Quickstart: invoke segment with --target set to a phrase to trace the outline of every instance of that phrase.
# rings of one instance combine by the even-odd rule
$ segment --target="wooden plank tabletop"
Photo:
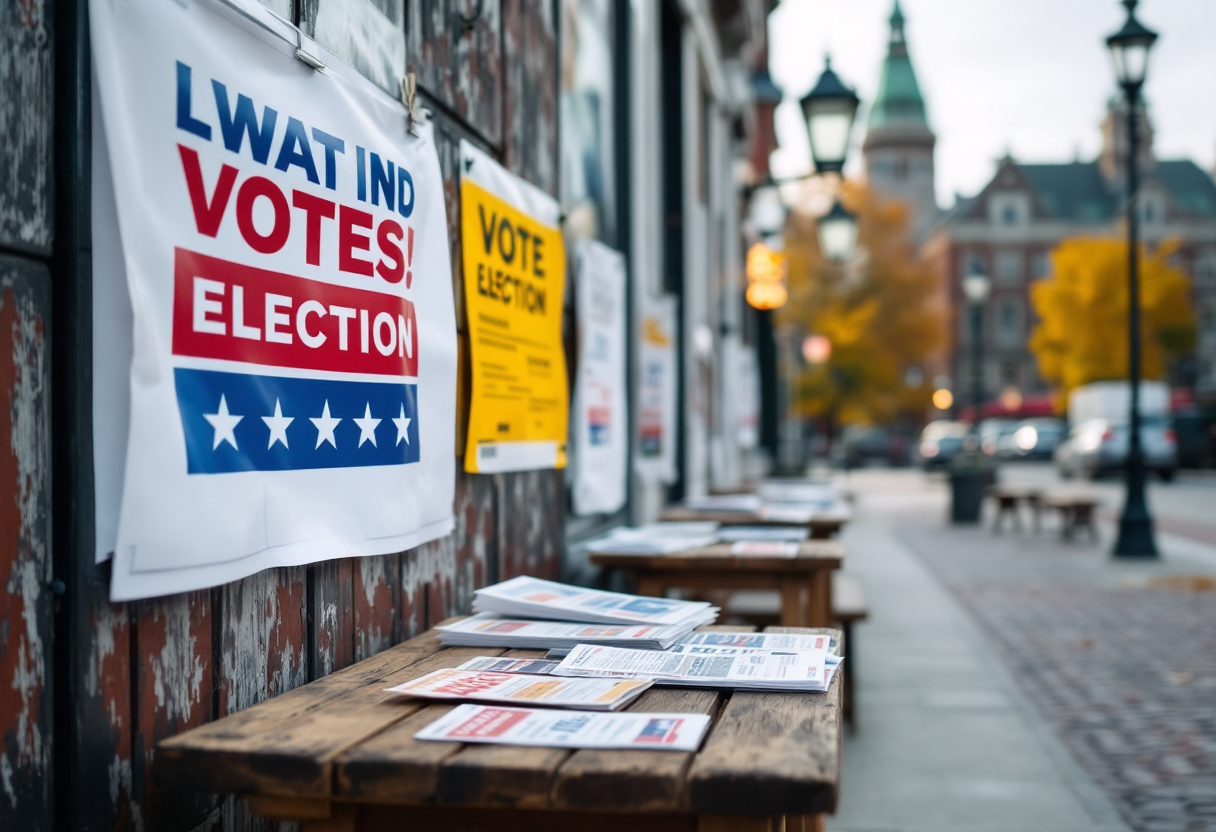
[[[292,797],[291,806],[349,803],[648,813],[710,813],[751,816],[831,812],[836,805],[839,777],[841,679],[839,673],[826,694],[751,693],[654,687],[629,706],[630,711],[707,713],[716,718],[699,753],[554,749],[417,741],[412,735],[450,710],[452,705],[430,704],[386,693],[384,689],[439,668],[455,666],[475,655],[503,655],[503,649],[441,648],[432,631],[340,672],[253,707],[160,743],[154,765],[158,786],[176,791],[241,794],[270,804]],[[712,628],[739,632],[755,628],[730,626]],[[537,651],[510,651],[509,655],[538,656]]]
[[[681,506],[675,506],[664,509],[659,520],[666,522],[685,522],[708,521],[727,526],[747,525],[766,526],[803,526],[815,529],[820,528],[834,531],[848,523],[851,518],[847,512],[832,510],[814,515],[808,522],[792,522],[788,519],[770,518],[754,512],[740,511],[710,511],[696,510]]]
[[[795,572],[840,568],[846,551],[844,544],[836,540],[808,540],[800,543],[797,556],[740,556],[731,554],[731,543],[721,543],[668,554],[635,554],[620,552],[596,552],[589,555],[590,562],[599,566],[654,570],[683,570],[722,569],[736,571],[762,571]]]

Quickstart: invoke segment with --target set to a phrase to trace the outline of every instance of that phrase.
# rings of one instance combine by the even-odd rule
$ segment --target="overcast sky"
[[[1103,38],[1121,27],[1126,12],[1118,0],[902,0],[911,56],[936,137],[937,194],[942,207],[952,205],[956,191],[971,196],[990,180],[996,160],[1008,151],[1022,161],[1070,161],[1075,155],[1092,160],[1100,146],[1099,124],[1116,85]],[[771,75],[786,95],[776,117],[780,148],[771,158],[774,176],[802,174],[809,167],[809,147],[796,101],[815,83],[827,51],[843,81],[855,87],[863,101],[850,160],[852,173],[859,173],[865,111],[876,93],[887,42],[892,0],[782,0],[769,19]],[[1210,172],[1216,159],[1216,0],[1142,0],[1137,12],[1141,22],[1161,34],[1152,54],[1146,90],[1158,158],[1190,158]]]

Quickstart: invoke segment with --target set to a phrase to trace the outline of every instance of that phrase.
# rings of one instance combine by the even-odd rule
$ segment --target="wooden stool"
[[[1094,519],[1094,511],[1101,502],[1097,497],[1089,495],[1071,494],[1047,494],[1042,499],[1042,504],[1057,511],[1061,519],[1061,535],[1064,540],[1071,541],[1079,528],[1084,528],[1091,540],[1098,540]]]

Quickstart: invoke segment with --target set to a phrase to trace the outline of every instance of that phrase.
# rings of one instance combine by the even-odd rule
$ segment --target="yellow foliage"
[[[777,325],[797,332],[799,338],[811,333],[827,337],[833,346],[829,360],[820,366],[805,367],[800,373],[796,399],[801,416],[832,414],[839,423],[880,423],[892,420],[902,411],[927,409],[933,392],[928,380],[910,389],[904,380],[909,367],[923,367],[925,358],[941,345],[945,334],[945,312],[936,301],[936,278],[932,269],[918,258],[908,232],[908,211],[902,203],[882,200],[858,183],[846,183],[843,196],[844,205],[859,217],[858,255],[852,263],[840,265],[826,261],[819,249],[815,218],[796,212],[791,214],[786,230],[787,276],[790,300],[777,313]]]
[[[1096,381],[1127,379],[1128,367],[1128,248],[1125,240],[1093,238],[1078,238],[1065,241],[1052,252],[1053,276],[1032,286],[1031,299],[1039,319],[1029,343],[1044,379],[1055,384],[1063,395],[1077,386]],[[1142,333],[1142,377],[1152,380],[1164,376],[1168,357],[1190,350],[1196,337],[1187,275],[1167,262],[1177,245],[1169,242],[1147,255],[1142,247],[1139,257]]]

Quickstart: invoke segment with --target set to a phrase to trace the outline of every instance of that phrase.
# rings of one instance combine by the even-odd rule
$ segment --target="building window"
[[[1000,301],[997,307],[997,338],[999,343],[1004,346],[1018,346],[1024,341],[1023,335],[1022,312],[1021,304],[1017,299],[1005,298]]]
[[[1016,250],[1006,250],[997,252],[995,262],[996,280],[1000,283],[1007,285],[1016,285],[1021,282],[1023,266],[1022,252]]]
[[[984,271],[984,266],[982,258],[976,252],[971,252],[959,257],[960,273],[960,278],[964,278],[969,274],[979,271]]]
[[[1025,194],[1011,193],[995,194],[989,200],[989,219],[994,225],[1015,226],[1026,223],[1029,218],[1029,203],[1028,198]]]
[[[1206,288],[1216,287],[1216,251],[1208,250],[1203,252],[1196,258],[1194,268],[1194,279],[1196,286]]]
[[[1039,251],[1034,256],[1033,267],[1035,279],[1048,277],[1051,272],[1051,264],[1049,252],[1045,251]]]
[[[321,0],[316,8],[315,35],[317,42],[348,62],[363,75],[388,92],[395,98],[400,95],[400,85],[406,71],[406,48],[404,30],[404,0]]]

